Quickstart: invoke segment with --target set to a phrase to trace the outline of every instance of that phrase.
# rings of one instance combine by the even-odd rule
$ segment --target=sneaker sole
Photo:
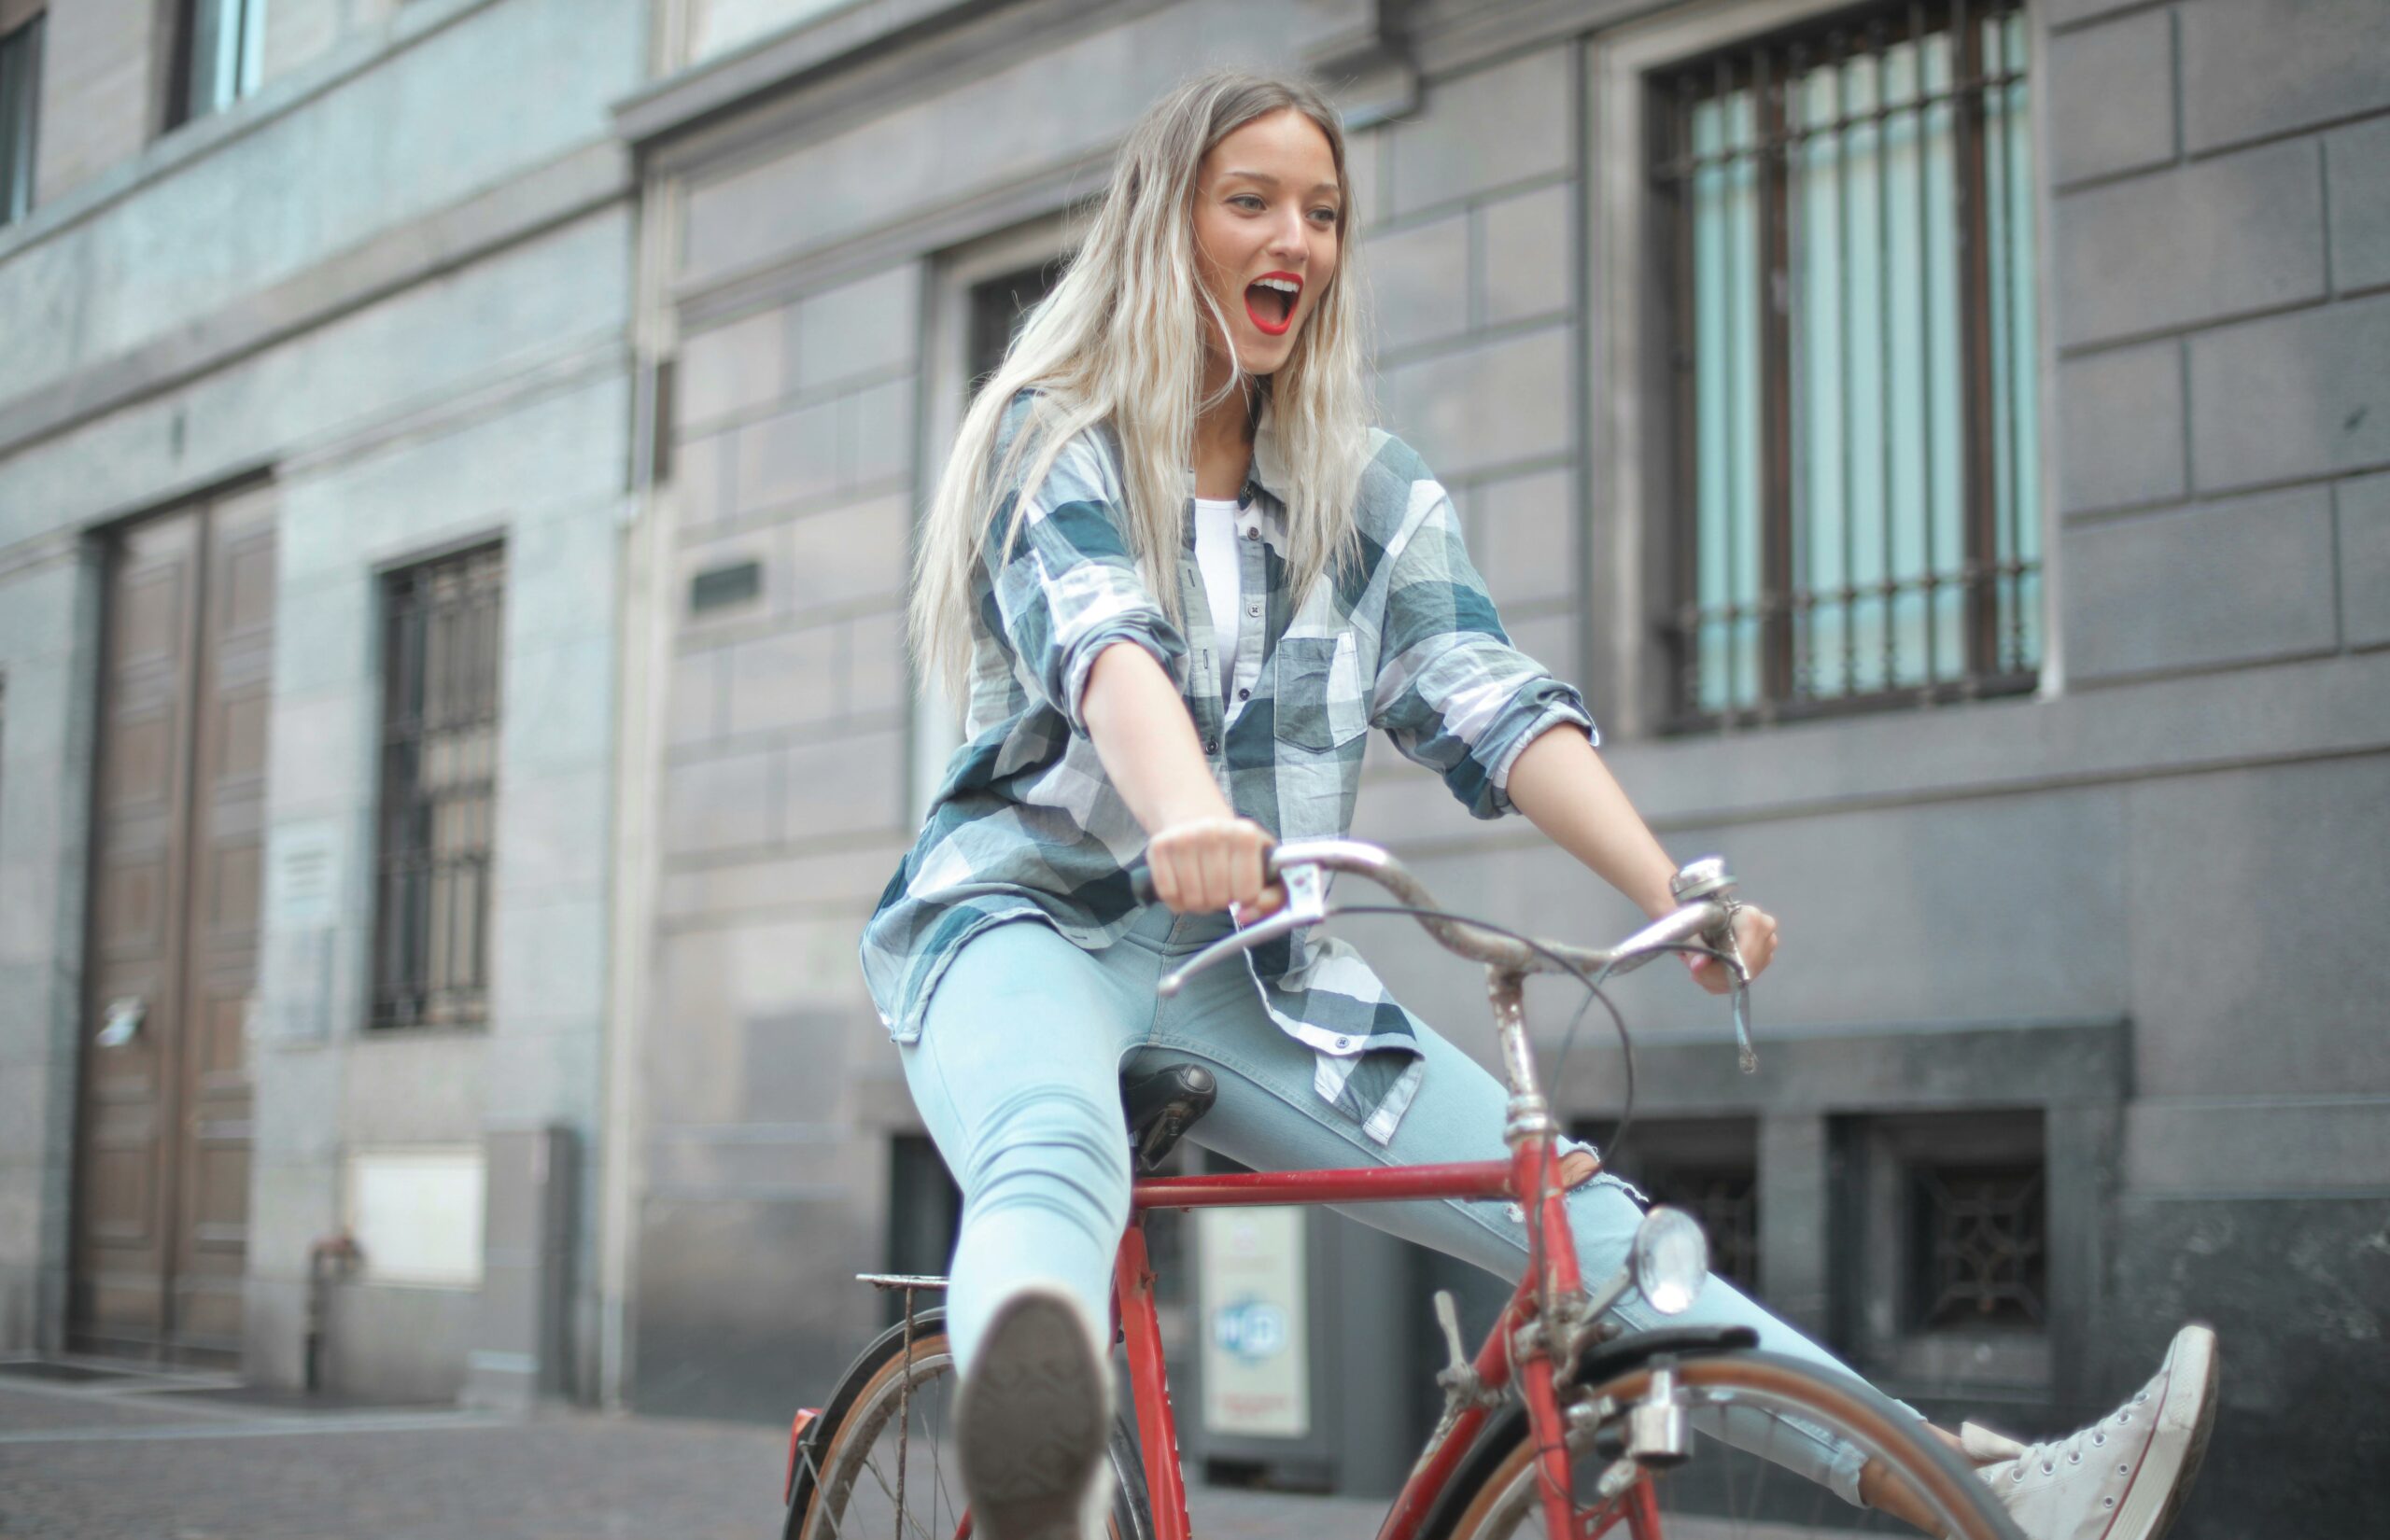
[[[2156,1414],[2160,1434],[2172,1428],[2188,1433],[2173,1463],[2147,1457],[2108,1532],[2111,1540],[2158,1540],[2172,1524],[2201,1464],[2214,1421],[2220,1362],[2214,1332],[2206,1327],[2188,1328],[2168,1379],[2168,1388]],[[2186,1393],[2196,1385],[2196,1398]]]
[[[1106,1377],[1075,1306],[1058,1295],[1027,1292],[1000,1307],[959,1401],[957,1454],[972,1508],[975,1533],[984,1540],[1080,1540],[1081,1516],[1107,1449]]]

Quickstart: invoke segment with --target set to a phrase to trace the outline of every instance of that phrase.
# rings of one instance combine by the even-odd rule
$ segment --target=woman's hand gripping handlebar
[[[1287,902],[1280,910],[1219,940],[1157,982],[1158,993],[1173,997],[1189,978],[1237,952],[1247,951],[1346,910],[1327,902],[1327,874],[1343,872],[1367,877],[1384,889],[1441,944],[1456,955],[1508,973],[1568,973],[1589,982],[1631,972],[1663,953],[1700,945],[1713,948],[1735,975],[1734,1005],[1741,1063],[1747,1072],[1756,1067],[1748,1034],[1748,972],[1733,946],[1732,917],[1738,905],[1733,879],[1719,858],[1703,858],[1682,867],[1671,884],[1680,906],[1608,948],[1589,948],[1527,937],[1448,914],[1395,857],[1377,846],[1347,838],[1281,842],[1268,853],[1269,875],[1284,884]],[[1141,866],[1131,874],[1139,902],[1153,901],[1150,875]]]

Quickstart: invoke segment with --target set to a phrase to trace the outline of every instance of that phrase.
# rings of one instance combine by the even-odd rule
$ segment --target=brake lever
[[[1252,925],[1237,930],[1199,952],[1184,965],[1157,981],[1157,993],[1165,998],[1174,997],[1189,978],[1234,953],[1246,951],[1328,917],[1327,886],[1321,867],[1308,864],[1288,864],[1275,874],[1286,890],[1286,902],[1279,911]]]

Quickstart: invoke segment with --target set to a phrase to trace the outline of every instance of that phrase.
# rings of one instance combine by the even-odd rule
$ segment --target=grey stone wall
[[[851,1139],[851,1083],[871,1043],[857,1029],[873,1018],[851,961],[855,916],[878,891],[905,816],[907,700],[899,611],[912,508],[921,272],[907,263],[754,311],[683,340],[673,458],[679,543],[664,594],[678,616],[664,735],[654,1008],[645,1035],[647,1109],[638,1326],[640,1405],[762,1413],[775,1393],[836,1372],[832,1361],[874,1317],[851,1274],[875,1265],[885,1174],[871,1144]],[[761,568],[753,599],[692,613],[691,584],[699,574],[748,563]]]
[[[167,73],[154,0],[97,0],[90,4],[52,7],[48,14],[35,174],[35,196],[45,200],[60,195],[136,152],[156,131],[162,110],[162,89]]]
[[[97,634],[97,572],[88,553],[66,544],[0,566],[0,1342],[15,1348],[57,1344],[64,1285],[63,1270],[72,1161],[72,1113],[86,868],[83,861],[95,671],[91,643]]]

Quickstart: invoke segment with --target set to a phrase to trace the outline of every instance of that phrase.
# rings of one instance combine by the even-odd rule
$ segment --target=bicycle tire
[[[964,1505],[950,1440],[955,1368],[940,1309],[915,1312],[908,1361],[905,1323],[890,1327],[866,1346],[844,1375],[800,1446],[782,1529],[782,1540],[953,1540]],[[1108,1540],[1153,1540],[1154,1530],[1139,1445],[1126,1417],[1115,1417],[1108,1446],[1115,1484]],[[898,1527],[894,1482],[901,1468],[906,1497],[904,1523]]]
[[[2022,1540],[1989,1486],[1911,1415],[1857,1379],[1821,1370],[1801,1360],[1753,1350],[1680,1360],[1672,1365],[1679,1384],[1710,1406],[1733,1402],[1797,1415],[1883,1459],[1936,1509],[1944,1533],[1964,1540]],[[1678,1470],[1646,1473],[1660,1508],[1659,1534],[1666,1540],[1793,1540],[1806,1534],[1860,1532],[1915,1534],[1915,1528],[1887,1514],[1851,1506],[1824,1488],[1703,1435],[1693,1434],[1688,1461]],[[1539,1540],[1544,1527],[1535,1482],[1534,1442],[1524,1406],[1512,1401],[1479,1439],[1419,1533],[1421,1540]],[[1579,1533],[1599,1514],[1590,1490],[1610,1461],[1592,1450],[1593,1432],[1572,1428],[1569,1440]],[[1652,1371],[1647,1365],[1568,1395],[1568,1404],[1590,1404],[1606,1395],[1624,1407],[1644,1393]],[[1739,1467],[1750,1473],[1738,1486],[1734,1472]],[[1722,1485],[1727,1501],[1722,1513],[1717,1497]]]

